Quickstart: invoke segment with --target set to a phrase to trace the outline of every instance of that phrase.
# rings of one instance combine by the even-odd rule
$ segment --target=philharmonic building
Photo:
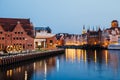
[[[6,49],[8,50],[12,50],[10,51],[14,50],[16,51],[20,49],[25,50],[33,50],[34,48],[34,32],[32,22],[31,24],[30,19],[25,19],[9,18],[0,18],[0,51],[4,51],[2,50],[6,51]]]

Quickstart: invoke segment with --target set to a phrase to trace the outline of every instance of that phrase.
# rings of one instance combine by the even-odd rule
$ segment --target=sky
[[[86,29],[90,28],[92,30],[94,26],[94,30],[95,29],[98,27],[105,28],[109,28],[112,20],[118,20],[120,23],[120,0],[0,0],[0,17],[5,18],[30,18],[31,21],[35,27],[44,27],[49,26],[52,30],[53,33],[66,33],[77,34],[81,34],[82,32],[83,26],[84,24]]]

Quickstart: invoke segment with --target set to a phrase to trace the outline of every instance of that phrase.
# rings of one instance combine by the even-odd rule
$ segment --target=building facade
[[[36,49],[40,48],[47,49],[51,49],[56,48],[56,35],[51,33],[51,29],[48,27],[35,27],[35,37],[34,44]]]
[[[92,31],[88,30],[87,33],[87,44],[90,45],[100,45],[101,44],[102,36],[102,31],[99,27],[99,29],[95,31],[94,30]]]
[[[3,51],[3,50],[6,51],[6,49],[13,51],[13,50],[18,51],[19,49],[26,50],[33,50],[34,48],[34,31],[32,23],[31,24],[30,19],[24,19],[8,18],[0,18],[0,50]]]
[[[111,27],[104,30],[103,31],[103,37],[102,35],[103,39],[103,44],[107,46],[110,44],[117,43],[118,43],[118,38],[120,34],[120,29],[119,24],[117,20],[113,20],[111,23]]]

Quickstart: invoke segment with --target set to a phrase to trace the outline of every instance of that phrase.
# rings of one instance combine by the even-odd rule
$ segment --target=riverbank
[[[56,46],[59,48],[64,48],[64,49],[68,48],[75,49],[83,49],[87,50],[92,49],[107,49],[107,47],[103,47],[99,45],[66,45],[62,46]]]
[[[42,52],[38,51],[37,52],[23,53],[15,55],[1,56],[0,59],[0,66],[4,66],[12,64],[16,64],[21,62],[24,61],[34,60],[34,59],[46,57],[55,55],[64,53],[66,51],[63,49],[57,49],[53,50],[50,50]]]

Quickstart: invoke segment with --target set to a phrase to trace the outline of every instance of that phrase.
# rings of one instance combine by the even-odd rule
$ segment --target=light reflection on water
[[[26,64],[18,65],[12,65],[12,67],[6,68],[1,68],[0,71],[0,80],[103,80],[120,80],[120,51],[114,50],[89,50],[73,49],[66,49],[65,52],[65,54],[56,56],[57,57],[46,58],[48,59],[43,59],[38,61],[32,62]]]

